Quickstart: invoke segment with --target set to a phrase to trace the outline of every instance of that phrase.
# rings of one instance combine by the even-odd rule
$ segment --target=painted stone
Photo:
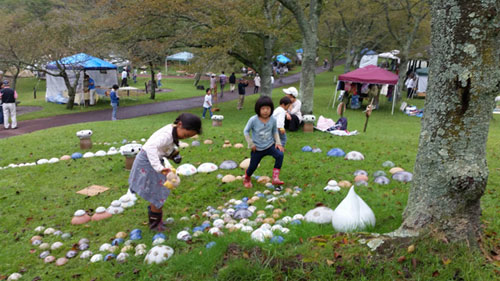
[[[42,251],[44,252],[40,253],[39,258],[44,259],[50,255],[50,251]]]
[[[71,224],[76,225],[84,224],[90,221],[91,219],[91,217],[83,210],[77,210],[74,214],[74,216],[71,221]]]
[[[390,182],[390,180],[385,176],[379,176],[375,178],[374,181],[376,184],[385,185],[389,184]]]
[[[177,169],[176,168],[177,174],[184,176],[188,176],[193,175],[197,173],[197,171],[196,167],[190,164],[182,164],[184,165],[180,165]]]
[[[399,167],[393,167],[395,168],[391,168],[389,172],[392,174],[396,174],[395,173],[404,171],[405,170]]]
[[[58,258],[55,263],[56,266],[61,266],[65,265],[68,261],[68,259],[64,257],[60,257],[62,258]]]
[[[202,163],[197,169],[198,172],[201,173],[208,173],[216,171],[219,168],[213,163]]]
[[[345,156],[345,152],[342,149],[338,148],[332,148],[334,149],[330,149],[327,153],[327,156],[332,157],[341,157]]]
[[[331,223],[332,220],[332,216],[334,211],[327,207],[322,206],[315,208],[307,212],[305,216],[305,221],[320,224],[324,224]]]
[[[194,147],[200,146],[200,142],[197,140],[193,141],[192,140],[191,146],[195,146]]]
[[[88,258],[92,257],[93,253],[91,251],[87,250],[85,251],[80,254],[80,258],[83,259],[90,259]]]
[[[373,177],[376,177],[374,178],[381,176],[386,176],[386,173],[383,171],[379,170],[373,173]]]
[[[301,148],[302,152],[312,152],[312,147],[310,146],[305,146]]]
[[[349,160],[353,160],[357,161],[364,160],[364,156],[360,152],[354,151],[352,151],[346,154],[344,159]]]
[[[365,175],[359,174],[361,175],[357,175],[354,179],[355,182],[362,181],[368,182],[366,181],[368,181],[368,177]]]
[[[75,160],[78,159],[82,158],[83,157],[82,153],[76,152],[72,154],[71,157],[71,158]]]
[[[224,160],[219,166],[220,169],[228,170],[237,168],[238,166],[238,165],[235,161],[231,160]]]
[[[244,146],[244,145],[240,143],[236,143],[233,147],[239,149],[239,148],[243,148]]]
[[[396,165],[392,162],[390,161],[386,161],[381,165],[384,167],[389,167],[391,168],[395,166]]]
[[[92,221],[97,221],[105,219],[111,217],[112,215],[111,213],[107,212],[106,208],[101,206],[97,208],[95,213],[91,218]]]
[[[66,253],[66,258],[70,259],[75,257],[78,253],[78,252],[74,250],[71,250]]]
[[[392,177],[394,180],[406,183],[412,181],[413,175],[412,173],[404,171],[400,171],[402,172],[398,172],[392,175]]]
[[[164,245],[160,245],[152,248],[148,253],[145,258],[145,262],[149,264],[156,263],[156,264],[160,264],[171,258],[174,253],[174,251],[171,247]]]
[[[340,181],[338,184],[338,186],[344,188],[348,188],[352,186],[352,184],[348,181],[342,180],[344,181]]]

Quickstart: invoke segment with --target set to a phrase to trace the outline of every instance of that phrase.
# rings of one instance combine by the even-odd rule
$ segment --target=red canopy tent
[[[339,76],[338,79],[340,81],[360,83],[381,84],[388,84],[393,85],[397,84],[398,80],[398,75],[373,65],[369,65],[344,74]]]
[[[341,75],[338,77],[338,81],[351,82],[356,83],[383,84],[396,85],[398,82],[398,75],[373,65],[368,65],[366,66],[355,70]],[[335,106],[335,102],[337,95],[338,82],[337,83],[334,102],[333,107]],[[392,113],[394,110],[394,101],[393,106]]]

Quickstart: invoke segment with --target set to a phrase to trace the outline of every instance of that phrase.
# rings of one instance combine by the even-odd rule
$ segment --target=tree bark
[[[264,56],[262,59],[260,67],[261,87],[261,96],[267,96],[271,97],[272,93],[271,74],[272,76],[272,62],[273,50],[275,38],[270,35],[266,35],[263,39],[264,50],[265,52]]]
[[[150,65],[151,77],[151,88],[150,99],[155,99],[156,83],[155,79],[155,75],[153,67],[153,63],[151,62],[148,64]]]
[[[419,232],[431,229],[443,234],[451,241],[466,241],[475,246],[480,233],[480,200],[485,190],[488,178],[488,169],[486,159],[486,145],[490,120],[495,103],[494,99],[500,90],[500,53],[498,46],[500,35],[498,28],[500,8],[498,1],[488,0],[454,1],[437,0],[432,2],[431,13],[432,30],[431,34],[432,48],[429,83],[412,185],[400,230],[407,230]]]
[[[71,110],[73,109],[76,92],[80,76],[80,71],[78,70],[73,70],[71,71],[75,71],[75,80],[73,84],[72,85],[67,74],[66,69],[61,69],[59,75],[59,76],[63,78],[68,91],[68,101],[66,105],[67,109]],[[58,65],[58,67],[63,67],[59,65]]]
[[[299,94],[299,98],[302,102],[301,112],[305,114],[312,114],[313,108],[314,86],[318,40],[318,24],[322,9],[323,1],[321,0],[310,0],[308,7],[309,15],[306,17],[304,10],[299,4],[299,1],[293,0],[279,0],[286,8],[292,12],[297,22],[303,38],[303,55],[301,76]]]

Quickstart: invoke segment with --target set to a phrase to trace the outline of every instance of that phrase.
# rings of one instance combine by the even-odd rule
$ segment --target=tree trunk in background
[[[14,72],[12,81],[11,85],[11,88],[14,90],[16,90],[17,80],[19,76],[19,74],[21,71],[21,67],[18,65],[15,66],[16,69],[15,74]]]
[[[500,21],[500,6],[498,1],[492,0],[451,1],[437,0],[432,2],[432,50],[428,89],[422,126],[412,185],[400,230],[420,231],[426,229],[440,232],[453,241],[467,241],[475,246],[480,233],[480,200],[485,190],[488,178],[488,168],[486,160],[486,145],[490,120],[495,103],[494,99],[500,90],[500,52],[498,46],[500,39],[498,28]]]
[[[75,80],[73,85],[72,85],[66,72],[66,70],[62,70],[59,75],[64,79],[68,92],[68,101],[66,107],[67,109],[72,110],[74,103],[76,92],[77,87],[80,76],[80,72],[78,72],[74,73],[76,74]]]
[[[348,40],[345,57],[346,57],[344,67],[344,73],[347,73],[351,71],[351,66],[353,58],[352,51],[352,38],[350,37],[349,36]]]
[[[271,74],[272,76],[272,60],[274,43],[275,39],[271,36],[264,36],[263,41],[265,53],[264,57],[262,59],[260,68],[261,86],[261,93],[260,91],[261,96],[267,96],[271,97],[272,93]]]
[[[150,99],[153,99],[154,101],[155,97],[156,85],[154,69],[153,70],[153,65],[150,61],[149,66],[150,64],[151,78],[151,88]]]
[[[311,114],[313,110],[313,104],[315,75],[317,51],[319,42],[318,35],[318,24],[321,13],[323,2],[322,0],[311,0],[308,6],[308,10],[305,10],[300,5],[299,1],[295,0],[279,0],[286,8],[292,12],[297,22],[303,38],[303,55],[301,76],[299,94],[299,98],[302,102],[301,112],[305,114]],[[305,16],[305,11],[309,13],[308,17]]]

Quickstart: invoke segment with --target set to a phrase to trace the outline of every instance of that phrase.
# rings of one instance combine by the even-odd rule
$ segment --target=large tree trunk
[[[486,145],[490,120],[494,106],[494,97],[500,92],[500,52],[498,48],[500,37],[498,30],[500,8],[498,2],[474,0],[468,1],[453,1],[437,0],[432,2],[432,49],[429,86],[414,173],[414,177],[403,221],[400,230],[420,231],[430,229],[443,233],[451,241],[466,241],[475,245],[480,232],[480,199],[484,192],[488,178],[488,169],[486,161]]]
[[[76,92],[77,89],[80,76],[80,71],[74,70],[75,72],[75,80],[73,84],[71,84],[71,83],[65,69],[62,70],[61,69],[58,76],[62,77],[64,80],[66,87],[68,91],[68,101],[66,105],[67,109],[71,110],[73,109]]]
[[[299,93],[299,98],[302,102],[302,106],[301,111],[305,114],[312,114],[313,108],[314,87],[315,77],[316,61],[317,51],[317,37],[315,32],[309,36],[305,36],[303,40],[303,51],[304,49],[303,57],[301,73],[300,88]]]
[[[351,65],[353,60],[353,56],[352,51],[353,53],[352,46],[352,37],[349,37],[348,39],[345,56],[346,56],[344,67],[344,73],[347,73],[351,71]]]
[[[21,69],[22,68],[18,65],[15,66],[16,70],[14,74],[13,72],[13,77],[11,85],[11,87],[14,91],[16,88],[17,82]]]

